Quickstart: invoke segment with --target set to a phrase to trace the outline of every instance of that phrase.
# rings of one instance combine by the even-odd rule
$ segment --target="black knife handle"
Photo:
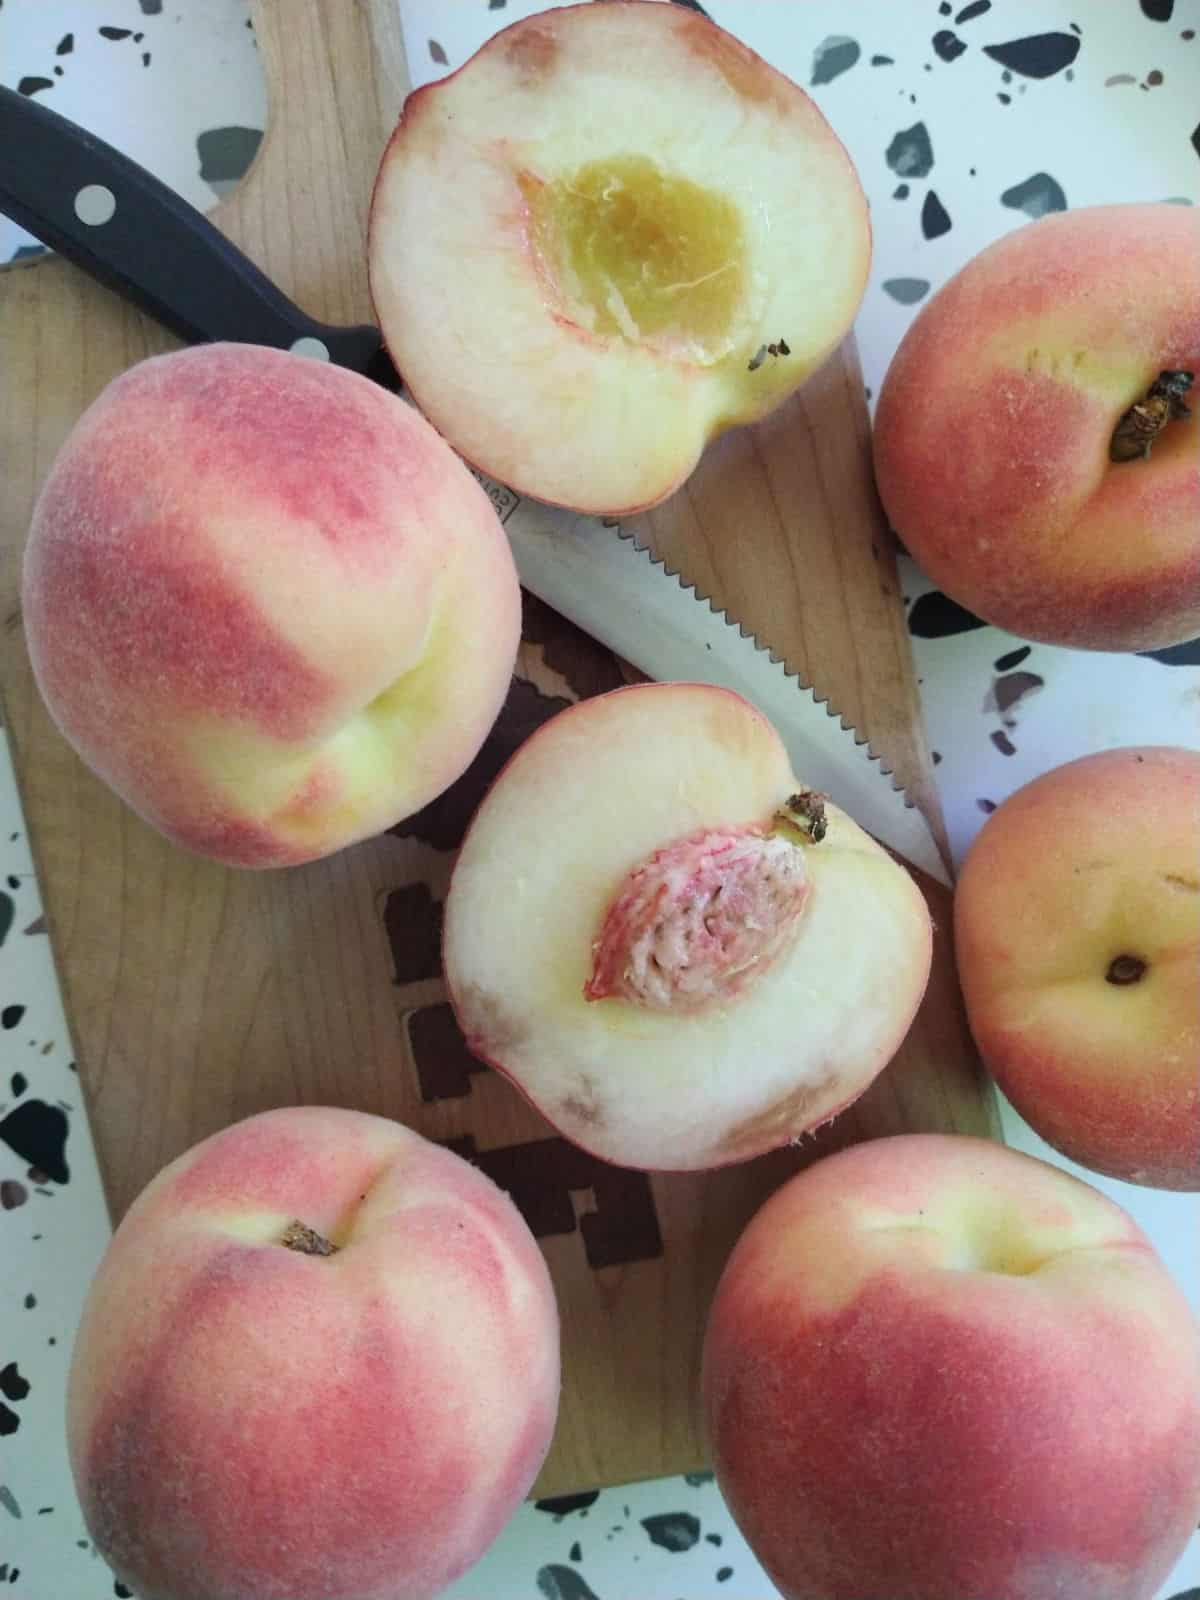
[[[0,211],[191,344],[227,339],[290,349],[299,339],[319,340],[336,364],[376,376],[381,362],[388,366],[379,331],[372,326],[334,327],[317,322],[295,305],[201,213],[143,168],[94,135],[32,98],[0,85]],[[116,203],[108,220],[91,225],[78,215],[76,198],[91,185],[108,191]]]

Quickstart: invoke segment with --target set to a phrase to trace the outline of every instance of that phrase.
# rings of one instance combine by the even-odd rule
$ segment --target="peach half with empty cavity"
[[[477,812],[456,863],[446,904],[444,956],[450,996],[471,1049],[506,1073],[563,1134],[603,1159],[645,1169],[700,1169],[742,1160],[787,1142],[827,1120],[859,1095],[897,1051],[923,994],[930,966],[931,934],[927,904],[909,874],[839,808],[804,788],[775,729],[751,704],[729,691],[695,683],[629,686],[576,704],[547,722],[510,761]]]
[[[356,373],[301,356],[248,345],[214,344],[147,359],[110,383],[77,423],[51,468],[35,508],[24,562],[23,613],[32,667],[49,712],[80,755],[135,810],[180,846],[232,865],[266,868],[314,859],[389,827],[447,789],[474,759],[507,694],[519,636],[520,593],[510,547],[486,494],[431,426],[411,407]]]
[[[585,511],[615,513],[655,504],[685,481],[711,436],[772,410],[800,385],[847,333],[863,295],[870,258],[869,214],[855,168],[821,113],[798,86],[696,10],[644,0],[595,0],[522,19],[494,36],[458,71],[411,94],[381,162],[369,222],[371,292],[389,349],[420,407],[467,460],[523,493]]]

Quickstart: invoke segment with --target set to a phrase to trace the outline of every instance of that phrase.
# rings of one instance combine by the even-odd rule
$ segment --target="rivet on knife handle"
[[[191,344],[223,339],[293,348],[301,340],[300,349],[386,381],[372,366],[381,359],[382,337],[374,326],[331,327],[309,317],[197,210],[133,160],[57,112],[7,87],[0,86],[0,211]]]

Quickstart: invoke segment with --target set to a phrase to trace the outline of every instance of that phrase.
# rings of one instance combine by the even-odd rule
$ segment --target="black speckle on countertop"
[[[891,298],[903,305],[912,305],[921,300],[929,291],[931,285],[929,280],[913,277],[899,277],[883,280],[882,288]]]
[[[535,1509],[559,1517],[590,1508],[599,1498],[599,1489],[540,1499],[535,1502]]]
[[[1071,65],[1077,57],[1080,47],[1080,38],[1069,33],[1049,32],[1024,37],[998,44],[983,46],[984,53],[1004,67],[1021,76],[1038,80],[1049,78]]]
[[[932,146],[927,127],[922,120],[909,127],[898,131],[886,149],[885,158],[888,166],[897,176],[907,178],[922,178],[928,175],[934,163]]]
[[[948,63],[953,61],[963,54],[969,46],[952,31],[947,29],[942,29],[934,34],[931,41],[934,51],[941,60]]]
[[[1200,638],[1161,648],[1138,653],[1143,656],[1168,666],[1191,665],[1200,665]]]
[[[1008,208],[1021,210],[1029,217],[1036,219],[1053,212],[1067,210],[1067,202],[1065,193],[1060,184],[1047,172],[1038,172],[1023,181],[1012,186],[1000,195],[1001,203]]]
[[[551,1564],[538,1569],[535,1582],[539,1593],[546,1600],[599,1600],[582,1576],[571,1568],[557,1564]]]
[[[918,598],[907,613],[909,629],[914,636],[921,638],[939,638],[957,635],[987,626],[982,619],[978,618],[940,591],[933,590]]]
[[[921,213],[921,225],[923,236],[928,240],[938,238],[951,230],[952,225],[950,217],[935,191],[931,189],[926,194]]]
[[[61,1109],[36,1099],[23,1101],[0,1121],[0,1140],[47,1179],[64,1185],[69,1182],[69,1170],[65,1157],[65,1147],[69,1129],[68,1118]]]
[[[855,39],[845,35],[829,35],[815,47],[812,63],[810,83],[814,86],[828,83],[854,66],[861,56],[861,47]]]
[[[700,1523],[698,1517],[686,1512],[668,1512],[654,1515],[641,1519],[641,1524],[653,1544],[674,1553],[682,1553],[692,1548],[700,1538]]]

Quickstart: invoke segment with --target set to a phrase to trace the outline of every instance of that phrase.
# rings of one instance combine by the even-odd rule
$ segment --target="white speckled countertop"
[[[1042,210],[1117,200],[1200,201],[1200,0],[980,0],[951,7],[945,0],[705,0],[709,14],[808,87],[855,157],[872,205],[876,260],[857,328],[868,389],[877,385],[915,307],[982,245]],[[83,1291],[109,1229],[12,772],[0,737],[0,1594],[19,1600],[98,1600],[121,1591],[88,1543],[67,1470],[62,1418],[66,1367]],[[1200,748],[1200,641],[1152,656],[1084,655],[1028,643],[976,623],[906,565],[904,591],[939,784],[956,856],[961,857],[987,812],[1033,775],[1080,754],[1121,744],[1163,742]],[[126,150],[201,206],[238,180],[255,149],[267,110],[244,0],[0,0],[0,82],[40,96]],[[524,1507],[481,1565],[450,1593],[462,1600],[768,1600],[775,1593],[738,1535],[711,1479],[701,1473]],[[456,67],[494,29],[546,5],[525,0],[399,0],[414,82]],[[1141,1222],[1200,1312],[1200,1197],[1147,1191],[1080,1173],[1124,1204]],[[1200,1535],[1162,1591],[1162,1600],[1200,1600]],[[1079,1173],[1047,1147],[1005,1106],[1004,1132],[1011,1143]],[[30,243],[0,218],[0,262]]]

